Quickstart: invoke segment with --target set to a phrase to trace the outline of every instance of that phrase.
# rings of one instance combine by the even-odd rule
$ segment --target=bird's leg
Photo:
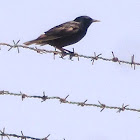
[[[61,51],[62,55],[61,58],[62,58],[67,55],[69,54],[70,58],[71,60],[72,58],[75,54],[73,49],[73,52],[63,48],[57,48]]]
[[[60,50],[62,54],[61,57],[62,58],[68,54],[65,50],[66,49],[60,48],[56,48]]]
[[[74,52],[74,48],[73,47],[73,51],[71,51],[64,49],[64,50],[68,52],[70,57],[69,56],[70,60],[71,60],[73,56],[75,56],[77,53]]]
[[[75,53],[66,49],[62,49],[65,51],[69,53]]]

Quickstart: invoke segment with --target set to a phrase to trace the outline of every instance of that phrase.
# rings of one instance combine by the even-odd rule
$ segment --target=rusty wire
[[[139,66],[140,66],[140,63],[134,61],[134,55],[131,56],[131,61],[127,61],[121,60],[113,54],[115,53],[113,51],[112,53],[113,57],[111,58],[109,58],[101,57],[102,54],[100,54],[96,55],[95,51],[93,56],[89,56],[80,54],[74,52],[74,48],[73,50],[73,54],[71,53],[65,54],[65,57],[67,54],[72,61],[73,56],[74,57],[78,58],[78,62],[80,57],[81,58],[90,59],[92,62],[93,65],[94,61],[99,60],[107,61],[112,62],[118,62],[119,64],[123,64],[122,63],[131,65],[131,68],[133,65],[135,70],[136,65]],[[13,41],[14,45],[12,45],[5,43],[0,43],[0,46],[7,46],[11,48],[7,51],[9,51],[13,48],[17,48],[19,54],[19,48],[22,48],[31,50],[41,54],[45,54],[50,53],[54,55],[54,59],[55,59],[55,55],[60,55],[62,59],[64,56],[64,54],[62,52],[58,51],[57,52],[55,48],[55,51],[48,50],[44,49],[40,49],[36,47],[30,47],[23,45],[18,45],[18,44],[20,40],[16,43],[14,42],[16,41]]]
[[[28,136],[23,135],[23,133],[21,130],[21,135],[13,134],[11,134],[5,133],[5,128],[2,129],[4,130],[0,130],[0,132],[1,140],[3,140],[3,137],[6,137],[10,140],[10,137],[18,138],[19,139],[24,140],[28,139],[33,140],[48,140],[48,138],[50,135],[50,133],[47,137],[43,138],[36,138]]]
[[[88,101],[86,100],[82,102],[73,101],[69,101],[67,100],[69,96],[68,94],[65,98],[62,98],[57,96],[49,97],[45,95],[45,92],[43,92],[43,96],[34,96],[28,95],[24,93],[20,92],[21,93],[14,93],[7,91],[3,91],[5,90],[1,91],[0,90],[0,95],[7,95],[16,96],[20,96],[22,100],[22,102],[25,98],[40,99],[41,99],[41,102],[43,102],[47,100],[57,100],[61,103],[71,104],[76,105],[83,107],[87,106],[92,107],[102,108],[101,109],[100,113],[101,112],[105,109],[111,109],[118,110],[115,112],[119,113],[123,111],[131,111],[140,112],[140,109],[128,108],[129,105],[124,105],[124,102],[121,107],[111,106],[106,105],[102,103],[99,100],[98,103],[100,104],[95,104],[85,103]]]

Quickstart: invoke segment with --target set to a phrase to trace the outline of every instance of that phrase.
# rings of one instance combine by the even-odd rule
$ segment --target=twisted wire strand
[[[41,103],[42,102],[49,100],[57,100],[61,103],[76,105],[83,107],[87,106],[92,107],[102,108],[101,109],[100,111],[102,112],[105,109],[113,109],[118,111],[116,112],[120,112],[119,113],[123,111],[131,111],[140,112],[140,109],[130,108],[127,107],[130,105],[124,105],[124,102],[121,107],[113,106],[109,106],[100,102],[99,100],[98,103],[100,104],[96,104],[86,103],[87,101],[86,99],[84,102],[70,101],[66,99],[70,96],[69,95],[64,98],[59,97],[57,96],[49,97],[45,95],[45,92],[43,92],[43,96],[28,95],[21,92],[19,93],[14,93],[7,91],[3,91],[5,90],[1,91],[0,90],[0,95],[5,95],[18,96],[22,98],[22,102],[25,98],[40,99],[41,99]]]
[[[113,57],[111,58],[109,58],[101,57],[101,54],[97,55],[96,54],[94,51],[94,56],[90,56],[79,54],[74,52],[74,49],[73,51],[73,55],[72,53],[68,53],[64,55],[67,56],[65,55],[69,56],[70,60],[71,59],[74,57],[78,58],[78,61],[80,57],[81,58],[90,59],[92,61],[92,65],[94,61],[99,60],[107,61],[112,62],[118,62],[119,64],[123,64],[121,63],[131,65],[131,68],[133,65],[135,70],[136,65],[138,66],[140,66],[140,63],[136,62],[134,62],[134,55],[131,56],[131,61],[120,60],[119,58],[115,56],[113,52],[112,53]],[[13,48],[17,48],[19,54],[19,48],[22,48],[31,50],[41,54],[47,54],[49,53],[54,55],[55,58],[55,55],[60,55],[62,59],[64,56],[63,56],[64,54],[62,52],[58,51],[57,52],[55,48],[55,51],[43,49],[40,49],[36,47],[31,47],[23,45],[19,45],[18,46],[19,40],[16,44],[13,40],[14,44],[15,45],[11,45],[6,43],[0,43],[0,46],[7,46],[11,48],[7,51],[9,51]]]

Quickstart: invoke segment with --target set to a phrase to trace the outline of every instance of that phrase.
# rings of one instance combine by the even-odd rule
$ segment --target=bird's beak
[[[92,22],[100,22],[100,20],[97,20],[93,19]]]

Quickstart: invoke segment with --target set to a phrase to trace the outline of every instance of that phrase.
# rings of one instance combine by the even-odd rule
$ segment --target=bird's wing
[[[45,32],[46,33],[38,38],[39,39],[46,41],[52,40],[65,37],[68,36],[70,36],[78,32],[79,31],[80,23],[73,21],[69,22],[67,22],[63,24],[57,26]]]

